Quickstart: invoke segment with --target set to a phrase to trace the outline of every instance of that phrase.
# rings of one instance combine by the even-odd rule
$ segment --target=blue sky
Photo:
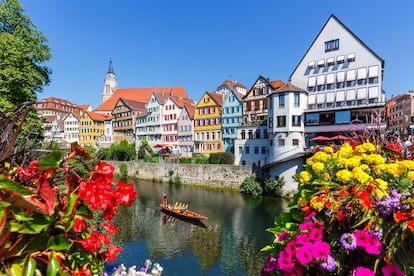
[[[37,27],[47,38],[53,57],[47,64],[53,71],[51,82],[37,98],[43,98],[53,96],[69,100],[77,104],[89,104],[95,109],[101,102],[101,93],[110,58],[112,58],[115,73],[120,88],[184,86],[191,99],[198,101],[205,91],[214,91],[225,79],[241,81],[249,90],[260,74],[273,80],[279,79],[286,81],[330,15],[334,14],[366,44],[385,61],[384,81],[383,86],[387,98],[414,89],[414,25],[413,21],[414,1],[406,0],[289,0],[285,1],[267,0],[210,0],[206,1],[188,0],[124,0],[120,1],[98,0],[20,0],[25,12]]]

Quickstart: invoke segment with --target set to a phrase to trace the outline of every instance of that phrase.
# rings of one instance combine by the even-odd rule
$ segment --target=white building
[[[64,124],[64,132],[63,141],[67,146],[73,143],[79,143],[79,125],[80,117],[78,114],[70,113],[69,114],[65,116],[63,120]]]
[[[340,134],[356,133],[385,127],[380,115],[385,105],[385,94],[382,89],[384,61],[348,28],[333,15],[331,15],[293,72],[290,78],[292,84],[308,92],[308,108],[305,112],[305,130],[308,139],[318,135],[324,135],[330,137]]]
[[[118,88],[118,84],[116,79],[112,64],[112,60],[110,60],[108,71],[104,80],[104,86],[102,92],[102,103],[109,99],[114,93],[117,88]]]

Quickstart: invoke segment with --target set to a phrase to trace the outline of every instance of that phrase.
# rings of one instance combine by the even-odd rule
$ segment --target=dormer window
[[[324,67],[325,65],[325,60],[321,59],[323,60],[318,60],[317,64],[319,68],[320,67]]]
[[[327,52],[337,50],[339,49],[339,39],[335,39],[335,40],[326,41],[325,44],[325,52]]]
[[[340,64],[344,63],[345,57],[346,56],[340,55],[342,56],[338,56],[337,59],[337,63]]]
[[[330,66],[334,65],[335,61],[335,58],[331,57],[333,58],[328,58],[327,61],[327,65]]]
[[[348,54],[347,57],[347,61],[350,62],[351,62],[355,61],[355,53],[350,53],[352,54]]]
[[[315,68],[315,61],[310,62],[308,64],[308,68],[311,69]]]

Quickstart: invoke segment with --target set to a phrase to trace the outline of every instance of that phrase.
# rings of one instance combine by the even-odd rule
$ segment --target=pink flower
[[[299,247],[297,252],[295,256],[297,260],[298,260],[300,264],[305,265],[311,263],[313,259],[313,244],[308,242],[309,243],[305,243],[303,246]]]
[[[280,270],[284,271],[288,271],[293,269],[295,265],[293,261],[292,256],[288,254],[284,251],[280,252],[280,253],[277,261],[279,266]]]
[[[297,245],[295,241],[293,240],[292,240],[288,242],[284,250],[286,254],[290,255],[288,256],[293,256],[297,250]]]
[[[313,247],[313,251],[312,251],[314,258],[323,259],[327,258],[330,253],[330,246],[328,243],[320,241],[318,241],[314,243]]]
[[[375,272],[368,268],[362,267],[357,267],[353,272],[351,275],[354,276],[375,276]]]
[[[400,271],[399,267],[394,264],[390,264],[390,265],[383,267],[382,270],[383,276],[405,276],[405,274],[401,271]]]
[[[382,248],[382,244],[381,242],[376,236],[372,235],[371,234],[370,240],[366,246],[365,249],[368,254],[380,255]]]
[[[354,234],[354,238],[355,237],[357,242],[357,246],[363,247],[365,248],[370,243],[371,239],[370,235],[365,231],[361,230],[357,230]]]
[[[297,235],[294,240],[295,240],[296,244],[299,245],[303,245],[308,242],[309,242],[309,238],[307,234],[301,233]]]
[[[281,233],[279,234],[277,234],[278,241],[281,241],[279,242],[286,240],[288,238],[289,234],[289,232],[285,230]]]
[[[323,235],[321,230],[315,228],[311,230],[308,235],[309,240],[314,241],[320,241],[322,239]]]

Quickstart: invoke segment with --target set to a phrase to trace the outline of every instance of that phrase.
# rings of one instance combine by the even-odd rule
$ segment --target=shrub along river
[[[279,198],[263,197],[254,197],[231,191],[225,191],[194,186],[152,182],[137,180],[135,186],[138,193],[138,197],[130,208],[122,208],[116,218],[115,223],[120,230],[115,237],[115,243],[123,245],[124,249],[118,256],[117,261],[109,264],[107,270],[122,263],[129,267],[136,264],[138,270],[143,266],[145,260],[149,259],[154,263],[158,262],[164,268],[163,275],[260,275],[260,271],[269,254],[261,252],[262,248],[272,242],[275,236],[265,230],[273,225],[274,218],[287,208],[288,200]],[[188,209],[203,214],[209,218],[201,224],[192,223],[168,216],[160,211],[159,205],[163,191],[168,194],[169,203],[182,202],[188,204]]]

